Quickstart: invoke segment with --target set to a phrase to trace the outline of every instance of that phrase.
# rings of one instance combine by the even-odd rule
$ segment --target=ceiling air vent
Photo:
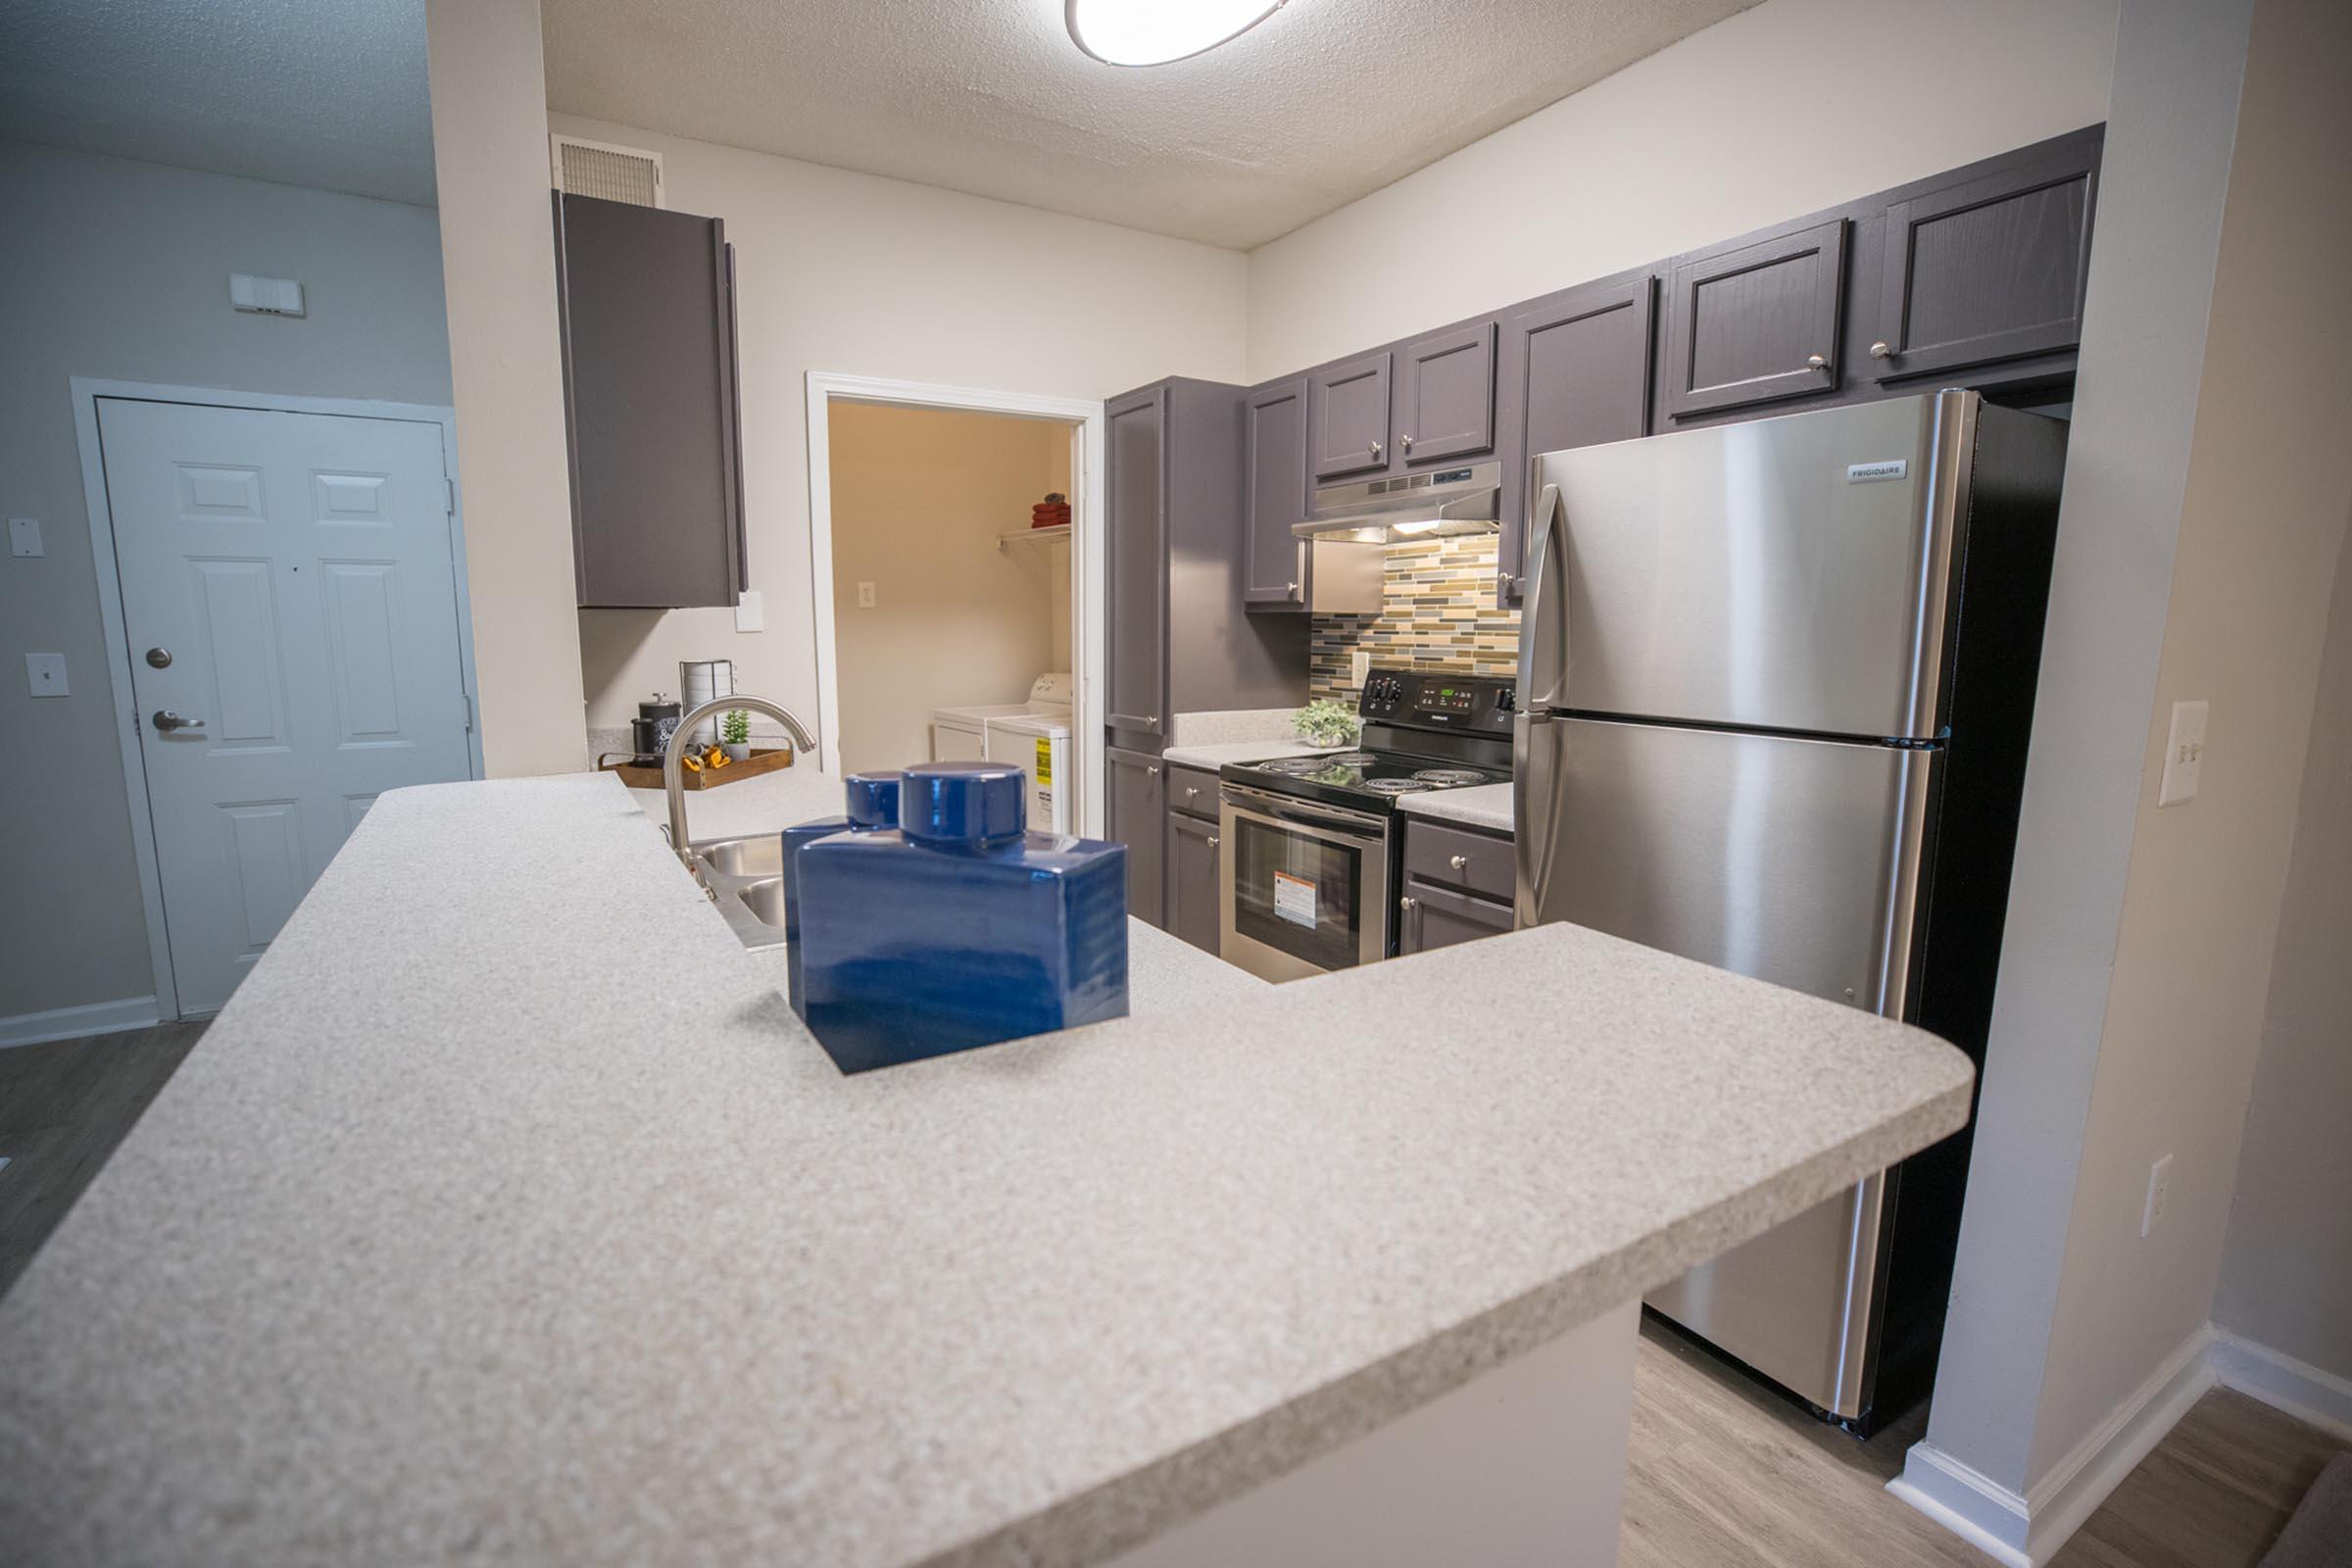
[[[565,193],[656,208],[662,207],[661,155],[654,152],[557,134],[550,137],[555,187]]]

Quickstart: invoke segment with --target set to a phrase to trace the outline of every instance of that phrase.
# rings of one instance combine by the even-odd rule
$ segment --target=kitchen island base
[[[1606,1568],[1616,1560],[1640,1316],[1638,1301],[1628,1301],[1407,1413],[1110,1560],[1110,1568],[1210,1568],[1243,1563],[1281,1563],[1287,1568],[1421,1568],[1438,1563],[1475,1563],[1495,1568]]]

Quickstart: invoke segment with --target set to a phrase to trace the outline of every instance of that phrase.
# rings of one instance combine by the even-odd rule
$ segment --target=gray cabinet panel
[[[1648,434],[1656,277],[1647,271],[1558,293],[1507,318],[1502,324],[1499,354],[1504,414],[1501,531],[1496,545],[1503,600],[1515,603],[1521,591],[1530,463],[1544,453],[1636,438]]]
[[[1405,875],[1506,904],[1515,896],[1516,878],[1512,840],[1416,819],[1405,823],[1402,861]]]
[[[1397,456],[1406,466],[1486,454],[1494,446],[1494,376],[1496,322],[1489,320],[1418,340],[1403,350],[1396,440]]]
[[[1194,817],[1172,809],[1167,816],[1165,875],[1166,930],[1206,953],[1216,954],[1220,947],[1218,857],[1221,849],[1217,822]]]
[[[1117,748],[1105,749],[1105,838],[1127,846],[1128,912],[1154,925],[1163,925],[1163,846],[1166,816],[1161,763],[1153,755]]]
[[[1245,405],[1246,506],[1243,548],[1243,600],[1250,605],[1270,608],[1304,608],[1308,555],[1291,527],[1305,516],[1307,501],[1306,424],[1306,379],[1298,377],[1252,391]]]
[[[1316,480],[1328,480],[1388,466],[1390,457],[1392,355],[1385,351],[1308,375],[1308,416],[1310,470]]]
[[[2076,348],[2079,341],[2095,196],[2099,144],[2073,138],[2058,148],[1992,172],[1958,181],[1892,203],[1886,209],[1878,336],[1868,349],[1877,380],[1887,382]]]
[[[1163,737],[1167,687],[1167,608],[1169,548],[1165,451],[1168,396],[1164,386],[1152,386],[1106,405],[1105,478],[1108,544],[1106,723],[1112,729],[1146,737]]]
[[[1512,931],[1515,923],[1511,906],[1466,894],[1409,875],[1405,879],[1399,905],[1398,955],[1407,956]]]
[[[1673,267],[1664,366],[1670,418],[1837,391],[1847,223],[1840,218],[1757,240],[1743,241],[1679,259]]]
[[[730,606],[745,580],[736,384],[732,256],[718,220],[560,193],[554,199],[560,321],[570,464],[577,598],[582,607],[674,608]]]
[[[1167,770],[1169,810],[1215,820],[1220,812],[1219,777],[1212,771],[1171,763]]]

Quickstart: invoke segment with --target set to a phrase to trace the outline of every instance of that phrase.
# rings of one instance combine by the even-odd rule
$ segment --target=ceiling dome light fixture
[[[1066,0],[1065,19],[1070,37],[1086,54],[1112,66],[1139,67],[1170,63],[1198,55],[1239,36],[1282,7],[1288,0]]]

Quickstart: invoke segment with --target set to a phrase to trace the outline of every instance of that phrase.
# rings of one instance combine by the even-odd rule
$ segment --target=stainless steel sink
[[[760,951],[785,945],[780,834],[771,833],[690,844],[694,859],[723,918],[747,950]]]

